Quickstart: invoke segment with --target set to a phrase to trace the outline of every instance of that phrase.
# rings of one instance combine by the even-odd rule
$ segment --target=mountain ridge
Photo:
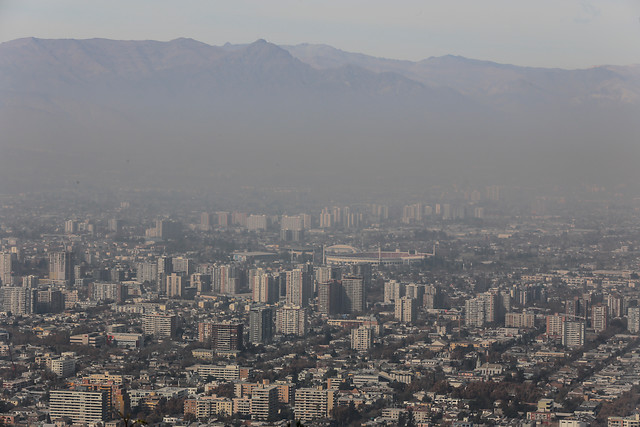
[[[189,175],[194,182],[209,182],[223,175],[243,184],[270,179],[269,184],[329,182],[339,185],[383,185],[448,179],[463,175],[497,180],[518,175],[520,180],[554,180],[573,170],[572,181],[597,172],[604,181],[633,169],[626,164],[636,157],[640,90],[640,67],[602,67],[591,71],[526,68],[452,56],[426,59],[418,62],[390,60],[307,45],[295,48],[259,40],[251,44],[214,46],[185,37],[165,42],[23,38],[0,44],[0,149],[11,149],[12,156],[0,157],[0,183],[35,180],[37,184],[69,180],[71,171],[91,170],[90,179],[112,183],[120,174],[101,175],[100,170],[114,171],[123,157],[129,159],[121,179],[139,176],[129,170],[144,171],[144,182],[172,183],[171,177]],[[40,156],[38,175],[28,175],[30,158]],[[168,173],[176,167],[185,173]],[[86,159],[81,169],[77,159]]]

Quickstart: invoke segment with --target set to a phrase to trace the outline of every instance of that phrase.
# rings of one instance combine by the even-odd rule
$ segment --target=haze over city
[[[640,5],[628,0],[451,1],[166,1],[0,0],[0,425],[56,427],[211,426],[399,426],[484,426],[631,427],[640,424]]]

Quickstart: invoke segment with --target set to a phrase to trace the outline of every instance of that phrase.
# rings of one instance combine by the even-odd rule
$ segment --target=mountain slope
[[[393,72],[431,86],[452,88],[466,95],[503,105],[505,100],[509,98],[515,101],[519,97],[544,97],[549,102],[559,102],[573,104],[581,104],[591,102],[602,102],[638,104],[640,100],[640,78],[636,71],[637,67],[611,67],[605,66],[582,70],[569,70],[520,67],[470,59],[452,55],[430,58],[417,62],[393,60],[346,52],[324,45],[301,44],[285,47],[293,56],[318,69],[333,68],[349,64],[359,66],[375,72]],[[526,103],[531,100],[527,98],[520,101]]]
[[[426,183],[462,178],[485,181],[564,183],[597,180],[616,182],[637,177],[631,160],[637,157],[637,97],[640,72],[637,67],[605,67],[574,71],[525,68],[455,57],[432,58],[419,62],[395,61],[342,52],[326,46],[280,47],[260,39],[250,45],[215,47],[186,38],[171,41],[47,40],[28,38],[0,44],[0,152],[0,191],[26,185],[39,186],[81,181],[104,185],[148,186],[307,185],[317,188],[383,188],[420,187]]]

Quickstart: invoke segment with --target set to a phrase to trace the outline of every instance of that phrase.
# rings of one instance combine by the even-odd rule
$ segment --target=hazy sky
[[[325,43],[345,50],[392,58],[417,60],[432,56],[451,54],[512,64],[550,67],[581,68],[604,64],[623,64],[640,63],[640,0],[340,0],[228,0],[0,0],[0,41],[30,36],[45,38],[93,38],[169,40],[180,37],[190,37],[210,44],[245,43],[261,38],[278,44]]]

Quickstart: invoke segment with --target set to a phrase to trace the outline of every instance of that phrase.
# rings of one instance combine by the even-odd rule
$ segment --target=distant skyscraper
[[[15,268],[16,258],[16,254],[9,252],[0,252],[0,284],[3,286],[10,286],[12,283],[12,277]]]
[[[425,289],[424,285],[412,283],[405,285],[405,295],[417,300],[417,301],[422,302],[424,297]]]
[[[628,328],[629,332],[636,334],[640,332],[640,307],[630,307],[628,310]]]
[[[145,335],[153,335],[156,339],[163,338],[171,338],[175,337],[177,326],[177,318],[175,315],[153,314],[144,314],[142,324]]]
[[[329,228],[333,226],[332,215],[328,208],[325,207],[322,211],[320,215],[320,227],[323,228]]]
[[[267,229],[268,221],[266,215],[251,215],[247,217],[246,224],[248,231],[262,231]]]
[[[52,283],[61,284],[65,285],[74,283],[74,270],[73,253],[71,252],[65,251],[63,252],[55,252],[49,254],[49,278]]]
[[[195,273],[190,276],[190,283],[191,287],[194,287],[199,295],[204,293],[208,293],[211,289],[211,276],[207,274],[201,273]]]
[[[351,348],[358,351],[366,351],[370,349],[373,343],[373,332],[371,328],[362,325],[361,327],[355,328],[351,330]]]
[[[363,312],[365,307],[365,290],[364,281],[362,277],[347,276],[349,277],[343,277],[341,282],[344,290],[343,297],[343,308],[345,313],[356,313]]]
[[[252,343],[266,343],[272,340],[274,332],[273,310],[269,307],[263,306],[257,306],[252,308],[251,309],[249,315],[249,341]]]
[[[110,232],[118,234],[122,231],[122,221],[118,219],[114,218],[108,220],[108,228]]]
[[[310,273],[299,268],[286,272],[286,300],[287,304],[303,307],[308,306],[310,297],[312,296],[312,278]]]
[[[41,289],[36,291],[35,304],[36,313],[57,313],[64,310],[64,296],[60,290],[48,288],[50,289]]]
[[[410,323],[415,323],[417,319],[417,300],[409,296],[405,296],[395,301],[395,318],[401,322]]]
[[[592,319],[591,317],[592,326],[595,332],[598,333],[604,332],[607,328],[608,324],[608,306],[601,304],[597,304],[592,307]]]
[[[183,273],[172,273],[167,276],[165,280],[166,288],[165,292],[168,298],[178,298],[182,297],[185,291],[186,285],[186,279]]]
[[[478,298],[481,299],[484,305],[485,323],[493,323],[499,320],[500,313],[497,293],[493,292],[486,292],[479,295]]]
[[[136,265],[136,278],[140,283],[144,282],[155,283],[158,279],[158,264],[151,262],[141,262]]]
[[[218,323],[200,322],[198,326],[198,337],[200,342],[210,343],[214,350],[222,352],[235,352],[243,349],[243,341],[244,337],[243,332],[244,327],[241,323],[223,322]]]
[[[291,216],[283,215],[281,219],[281,227],[280,236],[281,240],[286,241],[299,241],[303,239],[304,235],[304,217],[301,215],[295,216]]]
[[[562,337],[563,331],[563,325],[567,319],[567,316],[560,314],[556,314],[554,315],[550,315],[546,317],[546,335],[549,337],[558,338]],[[569,320],[573,320],[570,317]]]
[[[608,294],[607,299],[608,313],[611,318],[619,318],[623,316],[624,312],[624,299],[622,295],[616,294]]]
[[[372,216],[375,221],[383,221],[388,220],[389,216],[389,211],[388,206],[384,205],[373,204],[372,206],[371,204],[371,212]]]
[[[78,222],[75,220],[68,220],[66,221],[65,222],[65,233],[67,234],[71,234],[75,233],[78,229]]]
[[[22,279],[22,286],[26,288],[37,288],[39,283],[39,279],[37,276],[33,275],[29,275],[27,276],[23,276]]]
[[[217,225],[221,227],[227,227],[229,224],[229,213],[227,212],[218,212],[216,213],[217,221]]]
[[[330,280],[323,283],[318,283],[318,312],[327,315],[336,314],[342,312],[342,286],[338,281]]]
[[[562,323],[562,344],[569,348],[573,348],[580,347],[584,345],[585,333],[585,326],[584,322],[574,321],[570,321],[568,320]]]
[[[270,304],[278,302],[279,298],[279,289],[276,280],[272,274],[261,268],[256,269],[249,270],[249,283],[252,293],[252,298],[254,302]]]
[[[173,269],[172,260],[170,257],[162,256],[157,259],[157,276],[156,281],[157,289],[160,293],[166,291],[166,277],[172,273],[173,273]]]
[[[211,216],[208,212],[203,212],[202,214],[201,212],[200,223],[200,229],[203,231],[207,231],[211,230],[212,224],[211,220]]]
[[[315,268],[314,271],[315,279],[316,283],[325,283],[333,279],[338,279],[341,277],[334,274],[335,267],[329,266],[321,266]]]
[[[484,326],[485,322],[485,305],[483,300],[479,298],[471,298],[465,302],[465,326],[470,327],[480,327]]]
[[[4,286],[0,288],[0,294],[2,298],[2,303],[3,311],[10,312],[14,315],[24,315],[33,313],[37,296],[37,292],[29,288],[8,286]]]
[[[236,225],[244,227],[246,227],[247,223],[247,213],[234,211],[231,215],[231,219],[232,225]]]
[[[419,222],[422,221],[423,205],[419,203],[416,204],[403,206],[403,213],[402,222],[407,224],[415,222]]]
[[[391,280],[384,283],[384,303],[388,304],[393,303],[397,300],[404,296],[405,292],[405,285],[402,283],[395,280]]]
[[[285,305],[277,310],[276,315],[276,331],[281,334],[286,335],[295,335],[302,336],[306,335],[308,319],[306,309],[298,306]]]
[[[195,269],[194,263],[191,259],[183,257],[173,257],[171,260],[172,272],[177,273],[183,273],[188,276],[194,273]]]
[[[216,270],[216,275],[215,279],[217,282],[215,287],[218,287],[220,293],[225,294],[234,295],[241,292],[245,288],[247,280],[246,271],[238,265],[232,264],[218,266]]]
[[[425,288],[425,293],[422,300],[423,304],[426,309],[435,309],[441,307],[441,298],[442,300],[441,294],[439,288],[433,285],[426,285]],[[506,297],[509,297],[508,293]]]
[[[158,219],[155,223],[155,229],[154,236],[150,236],[161,240],[174,239],[178,238],[180,233],[180,224],[171,220],[167,219]]]

